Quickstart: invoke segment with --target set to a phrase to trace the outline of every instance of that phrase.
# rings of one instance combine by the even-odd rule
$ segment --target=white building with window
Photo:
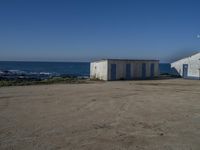
[[[171,63],[171,68],[175,70],[176,70],[177,73],[184,78],[193,79],[198,79],[199,81],[200,77],[200,53],[197,53],[193,55],[182,59],[175,62]]]
[[[137,60],[117,59],[103,59],[103,60],[92,62],[91,61],[90,68],[90,78],[94,79],[107,80],[123,80],[142,79],[149,79],[154,78],[159,76],[159,60]]]

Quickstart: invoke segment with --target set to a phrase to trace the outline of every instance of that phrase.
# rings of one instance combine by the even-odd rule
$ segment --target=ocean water
[[[90,70],[90,63],[88,62],[23,62],[5,61],[0,61],[0,73],[6,72],[18,74],[29,74],[37,75],[35,74],[52,75],[58,75],[56,76],[63,75],[84,76],[89,76]],[[167,63],[163,64],[161,62],[160,67],[160,73],[167,73],[171,74],[170,64]]]
[[[0,73],[7,72],[15,74],[35,75],[44,75],[49,76],[47,75],[58,76],[64,75],[81,76],[89,76],[90,67],[90,63],[86,62],[22,62],[4,61],[0,61]]]
[[[166,74],[166,73],[170,74],[174,74],[174,72],[171,68],[171,67],[170,63],[161,63],[159,64],[160,74]]]

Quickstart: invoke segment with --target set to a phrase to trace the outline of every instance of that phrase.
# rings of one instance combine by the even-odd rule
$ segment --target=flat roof
[[[100,59],[102,60],[91,61],[94,62],[107,61],[157,61],[158,63],[159,60],[143,59]]]

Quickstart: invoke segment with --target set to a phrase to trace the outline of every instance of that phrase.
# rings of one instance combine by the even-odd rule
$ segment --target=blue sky
[[[200,49],[200,38],[196,38],[200,31],[200,0],[189,0],[0,0],[0,60],[48,61],[88,61],[103,58],[116,58],[159,59],[163,62],[169,62],[179,57],[196,52]]]

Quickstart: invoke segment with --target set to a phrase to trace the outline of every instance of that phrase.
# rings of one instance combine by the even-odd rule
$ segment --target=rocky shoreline
[[[29,85],[40,84],[44,84],[63,83],[79,83],[86,82],[84,81],[90,77],[87,76],[82,76],[65,74],[49,73],[46,72],[34,73],[33,72],[29,73],[24,71],[12,70],[7,70],[5,71],[0,71],[0,87],[7,86],[14,86]]]

